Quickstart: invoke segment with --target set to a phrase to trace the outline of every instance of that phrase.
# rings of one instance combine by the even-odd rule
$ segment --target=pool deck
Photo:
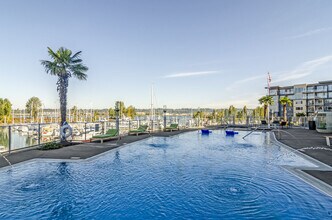
[[[288,129],[282,129],[274,132],[277,140],[284,144],[285,144],[294,149],[331,167],[332,165],[332,147],[327,146],[325,136],[331,136],[331,134],[323,134],[319,133],[314,130],[310,130],[301,128],[290,128]],[[318,179],[331,186],[332,186],[332,168],[328,169],[317,170],[313,169],[309,170],[303,169],[302,171]]]
[[[54,150],[47,150],[45,151],[39,150],[34,147],[23,149],[19,151],[15,151],[8,155],[5,154],[5,157],[9,160],[12,165],[26,161],[38,158],[51,159],[86,159],[97,155],[118,147],[137,141],[151,137],[167,137],[177,135],[185,132],[198,130],[196,129],[186,129],[182,130],[170,132],[157,132],[149,134],[124,136],[117,140],[107,141],[101,144],[100,142],[85,143],[69,146]],[[0,156],[0,168],[5,167],[9,165],[7,161],[4,158]]]
[[[124,136],[118,140],[106,141],[102,144],[97,142],[78,144],[54,150],[42,151],[35,148],[24,149],[24,150],[13,152],[5,157],[14,165],[18,163],[38,158],[51,159],[64,159],[68,160],[75,159],[86,159],[97,155],[118,147],[137,141],[145,139],[149,137],[167,137],[190,131],[200,130],[198,129],[184,129],[184,130],[169,132],[158,132],[150,134],[146,134],[137,136]],[[315,131],[299,128],[291,128],[287,129],[282,129],[274,132],[277,140],[286,145],[319,161],[331,167],[332,165],[332,147],[326,146],[325,134],[320,134]],[[318,169],[304,170],[300,170],[322,181],[332,187],[332,168],[323,170]],[[2,157],[0,157],[0,168],[8,166],[8,162]],[[214,129],[219,127],[209,127],[209,129]]]

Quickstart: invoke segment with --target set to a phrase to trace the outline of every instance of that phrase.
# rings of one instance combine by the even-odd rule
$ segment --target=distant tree
[[[241,110],[239,111],[237,111],[236,115],[236,119],[237,118],[241,120],[243,119],[244,115],[243,111]]]
[[[274,104],[273,97],[268,95],[261,97],[258,101],[261,103],[259,104],[263,104],[264,108],[264,118],[266,118],[267,113],[267,109],[268,105],[272,105]]]
[[[198,118],[203,119],[205,115],[203,111],[197,111],[193,113],[193,118]]]
[[[126,115],[126,109],[123,101],[117,101],[115,104],[115,108],[116,108],[118,104],[119,107],[119,117],[121,118]]]
[[[55,52],[50,48],[48,46],[48,53],[52,60],[53,61],[42,60],[41,63],[45,68],[45,70],[48,74],[53,75],[58,77],[57,84],[57,90],[59,94],[60,99],[61,125],[66,121],[67,99],[67,94],[69,79],[73,76],[80,80],[87,80],[87,73],[88,67],[82,64],[82,59],[80,59],[81,51],[78,52],[73,55],[71,50],[61,47]],[[61,139],[64,141],[64,138]]]
[[[12,105],[10,101],[9,100],[5,98],[5,99],[0,98],[0,122],[5,123],[7,123],[9,120],[11,116],[12,109]]]
[[[114,119],[116,116],[115,110],[113,108],[109,108],[109,118],[110,118]]]
[[[100,116],[99,111],[95,110],[93,113],[93,120],[92,118],[93,122],[99,121],[98,120],[99,116],[99,114]]]
[[[225,113],[224,115],[225,112],[222,108],[221,110],[217,112],[217,120],[221,120],[224,116],[225,118]]]
[[[207,119],[212,120],[218,119],[217,118],[217,112],[214,108],[211,113],[207,114],[206,118],[207,116]]]
[[[287,105],[290,106],[292,106],[292,102],[289,98],[285,96],[285,97],[280,98],[279,103],[280,101],[280,103],[283,107],[283,117],[286,122],[287,120],[287,108],[286,110]]]
[[[73,106],[71,110],[71,114],[74,116],[72,118],[73,122],[77,122],[78,120],[78,110],[77,106]]]
[[[244,118],[245,116],[246,118],[248,114],[248,110],[246,106],[244,106],[242,110]]]
[[[224,109],[222,110],[223,112],[223,117],[228,117],[229,116],[228,111],[228,109]]]
[[[228,115],[231,116],[236,116],[237,109],[232,105],[231,105],[228,110]]]
[[[132,119],[136,116],[136,109],[131,105],[127,107],[126,112],[126,116]]]
[[[31,117],[32,117],[34,122],[35,122],[42,105],[41,100],[37,97],[32,97],[27,101],[26,106],[26,110],[29,114],[30,112]]]
[[[256,117],[264,117],[264,108],[263,108],[259,106],[257,107],[253,110],[253,116]]]

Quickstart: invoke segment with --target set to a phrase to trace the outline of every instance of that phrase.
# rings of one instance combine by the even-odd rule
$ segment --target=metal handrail
[[[244,139],[251,134],[256,131],[260,128],[262,127],[259,126],[257,127],[253,130],[241,138],[243,138]],[[262,128],[264,132],[265,129],[266,128]]]

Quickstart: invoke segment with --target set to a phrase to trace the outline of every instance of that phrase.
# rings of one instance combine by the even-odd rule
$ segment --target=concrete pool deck
[[[106,141],[102,144],[98,142],[85,143],[74,145],[69,146],[54,150],[48,150],[44,151],[36,149],[38,147],[33,147],[15,151],[8,155],[4,154],[7,159],[9,160],[12,165],[37,158],[48,159],[86,159],[92,157],[110,150],[124,145],[130,143],[151,137],[167,137],[175,135],[186,132],[198,130],[196,129],[184,129],[179,131],[167,132],[157,132],[149,134],[125,136],[121,137],[121,139],[117,140]],[[8,162],[4,158],[0,156],[0,168],[8,166]]]
[[[12,165],[30,160],[39,158],[44,159],[62,159],[66,160],[77,159],[87,159],[118,147],[150,137],[167,137],[190,131],[200,130],[198,129],[184,129],[184,130],[169,132],[157,132],[155,133],[136,136],[124,136],[119,140],[114,140],[105,142],[102,144],[97,142],[89,143],[84,143],[70,146],[54,150],[42,151],[35,148],[30,148],[14,152],[6,156]],[[311,157],[329,166],[332,166],[332,148],[327,146],[324,134],[320,134],[315,131],[298,128],[289,128],[274,132],[277,140],[287,146]],[[327,169],[323,170],[318,169],[316,170],[302,170],[303,172],[311,176],[316,178],[329,185],[332,186],[332,170]],[[8,162],[2,157],[0,157],[0,168],[8,166]],[[218,129],[218,127],[209,127],[209,129]]]
[[[310,130],[301,128],[290,128],[288,129],[282,129],[274,132],[276,137],[278,141],[298,151],[327,165],[331,167],[332,165],[332,147],[327,146],[325,137],[331,134],[321,134],[314,130]],[[331,186],[332,186],[332,168],[328,170],[302,169],[303,172],[312,176]]]

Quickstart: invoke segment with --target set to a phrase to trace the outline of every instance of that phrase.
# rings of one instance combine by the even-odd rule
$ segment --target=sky
[[[258,98],[266,94],[267,73],[271,73],[272,85],[289,85],[332,80],[332,0],[273,0],[269,1],[261,0],[135,0],[73,0],[69,1],[61,0],[54,1],[48,0],[0,0],[0,98],[8,98],[12,103],[14,108],[23,108],[28,99],[33,96],[39,97],[47,109],[60,106],[56,86],[57,77],[46,74],[40,60],[49,60],[47,46],[55,50],[63,46],[75,52],[82,51],[83,63],[89,68],[87,81],[80,81],[74,78],[70,78],[68,92],[68,107],[77,106],[81,108],[110,108],[118,100],[124,101],[126,106],[132,105],[138,108],[149,108],[151,101],[151,86],[154,91],[154,107],[183,108],[224,108],[230,105],[240,108],[245,105],[250,108],[258,106]]]

